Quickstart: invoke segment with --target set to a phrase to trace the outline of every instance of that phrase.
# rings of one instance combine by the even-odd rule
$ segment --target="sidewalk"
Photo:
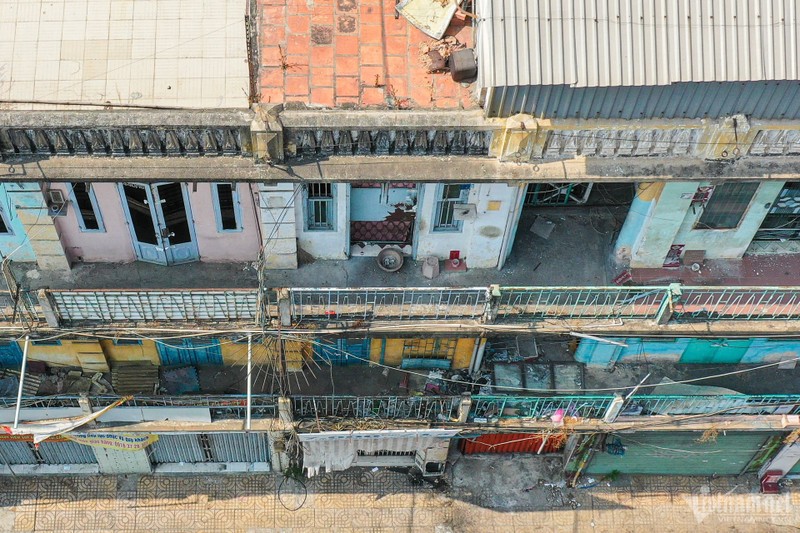
[[[794,528],[800,521],[800,492],[795,491],[776,496],[759,496],[754,479],[665,477],[641,477],[617,480],[612,487],[602,483],[591,489],[555,489],[560,498],[552,498],[553,488],[539,485],[527,476],[501,476],[491,463],[497,461],[514,461],[522,465],[532,461],[530,457],[505,455],[489,458],[484,483],[479,490],[453,479],[453,488],[443,492],[428,485],[412,486],[405,474],[386,470],[374,471],[357,469],[307,480],[305,488],[293,480],[281,485],[282,475],[194,477],[93,477],[5,478],[0,481],[0,530],[17,531],[168,532],[292,531],[425,532],[602,531],[618,533],[644,531],[663,532],[773,531]],[[461,458],[463,467],[486,461],[473,456]]]

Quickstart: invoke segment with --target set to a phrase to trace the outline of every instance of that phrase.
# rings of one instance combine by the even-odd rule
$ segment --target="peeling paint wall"
[[[762,181],[758,187],[737,228],[716,230],[694,228],[702,213],[702,206],[692,207],[692,198],[698,187],[712,184],[712,182],[669,182],[664,184],[657,198],[650,203],[634,201],[626,221],[626,226],[639,228],[638,233],[635,237],[628,232],[622,232],[617,245],[617,255],[621,256],[626,244],[632,241],[631,266],[635,268],[661,268],[672,245],[684,245],[684,250],[704,250],[708,259],[740,258],[744,254],[768,212],[770,206],[783,187],[783,182],[772,182]],[[647,187],[658,187],[653,182]],[[646,192],[640,189],[638,195]]]
[[[467,202],[476,206],[477,214],[474,220],[463,220],[461,232],[444,232],[434,231],[434,227],[439,190],[436,183],[426,183],[418,205],[418,228],[415,259],[422,259],[430,255],[447,260],[451,250],[459,250],[461,257],[465,259],[469,268],[492,268],[497,266],[503,252],[504,237],[509,229],[509,218],[514,212],[523,188],[505,184],[473,184]]]
[[[376,363],[380,363],[391,366],[400,366],[403,359],[404,348],[407,338],[372,338],[370,341],[370,360]],[[469,367],[474,351],[476,339],[471,337],[464,337],[462,338],[448,338],[442,340],[455,340],[456,344],[454,353],[451,359],[453,369],[461,369]]]
[[[26,236],[25,229],[17,213],[13,192],[9,195],[9,190],[13,191],[18,189],[15,184],[0,183],[0,207],[11,234],[0,234],[0,253],[4,259],[12,254],[11,258],[13,261],[28,262],[36,260],[35,254]]]

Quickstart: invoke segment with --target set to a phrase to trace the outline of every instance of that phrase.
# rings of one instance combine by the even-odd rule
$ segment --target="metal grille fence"
[[[569,318],[638,318],[642,319],[655,318],[667,295],[667,289],[648,287],[635,288],[621,287],[551,288],[505,287],[501,289],[497,312],[498,319],[523,319],[552,317]]]
[[[404,288],[356,289],[316,289],[291,289],[292,316],[297,320],[335,320],[344,318],[365,320],[372,319],[433,319],[440,320],[469,318],[473,319],[482,317],[485,313],[488,300],[488,288],[440,289],[408,289]]]
[[[800,319],[800,288],[776,287],[749,288],[745,287],[712,288],[704,287],[681,287],[679,296],[673,298],[674,307],[673,318],[678,319],[733,320],[738,319],[756,320],[775,319]]]
[[[346,417],[392,419],[445,420],[456,417],[460,398],[458,397],[361,397],[339,396],[332,397],[324,396],[292,396],[294,415],[299,418],[334,417]]]
[[[223,321],[242,320],[254,320],[257,314],[258,298],[258,290],[181,290],[157,291],[50,291],[62,321],[68,323],[85,321],[94,322],[165,320],[174,321],[217,320]]]

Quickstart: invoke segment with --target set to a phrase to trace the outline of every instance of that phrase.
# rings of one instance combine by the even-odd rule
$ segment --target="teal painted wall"
[[[631,246],[631,266],[635,268],[660,268],[671,246],[680,244],[685,245],[685,250],[704,250],[708,259],[740,258],[748,248],[753,238],[783,186],[784,182],[761,182],[737,228],[724,230],[695,229],[695,225],[702,214],[702,207],[692,207],[692,197],[699,186],[713,185],[713,182],[687,182],[676,181],[666,183],[652,206],[644,206],[639,202],[634,202],[624,225],[616,248],[618,256],[626,246]],[[641,221],[642,211],[648,209],[645,222]],[[639,232],[636,236],[630,235],[637,227]]]
[[[671,339],[609,338],[629,345],[624,347],[587,339],[581,340],[575,354],[576,361],[595,366],[608,366],[615,363],[674,362],[689,364],[710,364],[714,363],[745,364],[755,364],[770,363],[800,357],[800,341],[795,340],[755,338],[751,339],[695,339],[683,338]]]
[[[30,262],[36,260],[35,254],[26,236],[25,230],[17,214],[15,201],[20,195],[21,190],[17,185],[9,183],[0,183],[0,208],[7,223],[13,234],[0,234],[0,253],[4,259],[13,253],[11,260],[22,262]]]

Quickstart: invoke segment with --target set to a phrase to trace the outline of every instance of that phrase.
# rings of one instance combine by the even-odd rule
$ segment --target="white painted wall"
[[[474,184],[469,194],[468,203],[476,204],[478,214],[474,220],[464,220],[461,232],[441,232],[433,231],[438,190],[437,183],[425,183],[422,189],[417,211],[418,227],[416,238],[416,259],[432,256],[442,259],[448,259],[451,250],[458,250],[470,268],[492,268],[497,266],[503,250],[504,236],[509,227],[509,219],[519,199],[520,188],[512,185],[500,184]]]
[[[336,205],[336,223],[333,231],[307,231],[306,226],[306,212],[305,197],[302,192],[298,192],[295,201],[295,215],[297,223],[297,232],[298,246],[307,253],[318,259],[346,259],[349,254],[349,207],[350,203],[349,192],[349,184],[334,184],[334,201]]]

